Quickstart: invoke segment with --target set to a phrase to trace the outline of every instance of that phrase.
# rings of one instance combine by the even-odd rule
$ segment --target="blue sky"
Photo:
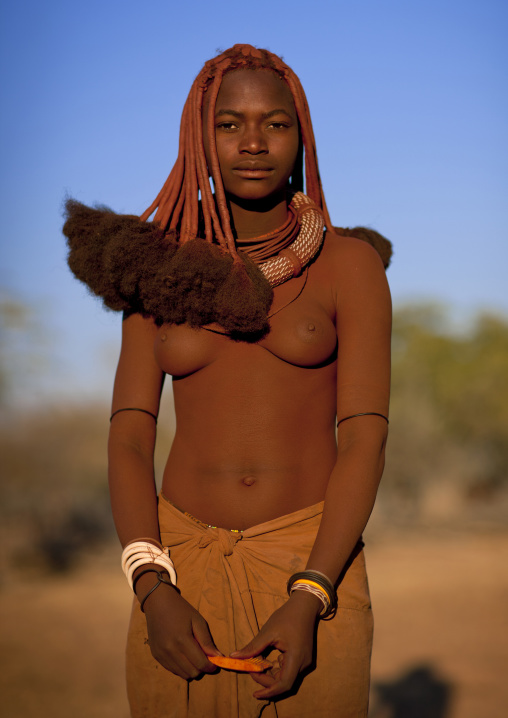
[[[36,330],[14,339],[22,352],[33,353],[35,366],[22,389],[36,399],[109,391],[120,335],[119,316],[106,312],[66,270],[61,209],[66,192],[86,203],[103,202],[119,212],[140,213],[155,197],[175,159],[181,110],[192,81],[206,59],[239,41],[266,47],[283,56],[301,78],[310,102],[323,183],[333,221],[343,226],[362,224],[378,229],[394,242],[395,255],[389,276],[395,303],[424,299],[445,301],[459,317],[486,308],[508,314],[507,270],[508,266],[507,33],[508,6],[505,2],[365,0],[227,4],[117,0],[79,2],[3,0],[0,37],[4,99],[0,122],[2,148],[0,289],[30,306]],[[45,369],[38,368],[38,356],[46,359]]]

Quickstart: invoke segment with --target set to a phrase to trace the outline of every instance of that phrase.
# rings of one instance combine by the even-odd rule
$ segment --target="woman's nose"
[[[255,154],[266,153],[268,150],[266,139],[260,129],[256,127],[246,128],[242,135],[239,150],[240,152],[244,152],[250,154]]]

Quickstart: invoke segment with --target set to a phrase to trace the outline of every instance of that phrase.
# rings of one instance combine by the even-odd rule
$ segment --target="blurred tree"
[[[0,290],[0,408],[15,404],[18,393],[17,387],[23,387],[23,393],[27,393],[27,388],[32,385],[32,380],[35,374],[47,369],[46,344],[44,336],[48,330],[42,331],[42,322],[38,321],[37,313],[24,302],[4,290]]]
[[[0,433],[0,449],[3,458],[2,471],[0,513],[3,528],[7,529],[7,542],[17,535],[16,560],[25,563],[41,562],[58,571],[68,568],[75,559],[76,553],[93,546],[97,541],[112,533],[107,491],[106,443],[107,439],[107,409],[103,407],[56,407],[13,414]]]
[[[501,317],[485,313],[478,316],[467,332],[458,333],[451,330],[448,314],[444,308],[436,305],[402,307],[394,312],[391,424],[387,466],[384,482],[387,488],[406,498],[408,509],[416,513],[424,493],[439,484],[450,482],[459,486],[464,496],[487,497],[498,489],[508,485],[508,322]]]
[[[107,473],[107,440],[109,424],[109,405],[83,404],[77,406],[67,405],[47,407],[20,412],[11,411],[9,420],[0,425],[0,454],[2,458],[2,470],[0,478],[0,541],[4,549],[0,556],[0,560],[15,560],[18,565],[41,565],[52,570],[66,570],[75,565],[81,553],[95,549],[97,543],[114,537],[114,528],[109,505]],[[160,474],[172,440],[174,425],[165,404],[161,411],[155,460],[156,472]]]

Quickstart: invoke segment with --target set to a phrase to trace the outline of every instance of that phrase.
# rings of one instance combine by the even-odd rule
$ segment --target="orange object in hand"
[[[262,672],[269,668],[273,667],[271,663],[260,657],[255,657],[243,659],[239,658],[233,658],[225,656],[207,656],[208,660],[215,665],[224,669],[242,672]]]

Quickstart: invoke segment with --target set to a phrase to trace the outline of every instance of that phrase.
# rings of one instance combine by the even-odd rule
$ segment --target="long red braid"
[[[304,154],[306,193],[323,212],[326,226],[332,228],[326,205],[319,174],[315,141],[307,99],[298,77],[279,57],[268,51],[244,44],[238,44],[205,63],[193,84],[182,113],[178,156],[172,171],[155,200],[141,216],[141,220],[147,220],[155,210],[153,221],[164,231],[178,230],[180,245],[198,236],[200,222],[198,197],[201,192],[201,208],[204,236],[209,243],[216,242],[234,257],[239,262],[218,160],[215,138],[214,111],[217,97],[224,74],[236,69],[268,69],[277,73],[288,85],[292,94],[299,122]],[[203,128],[202,119],[203,104],[205,93],[210,93],[208,127]],[[207,166],[203,144],[203,131],[207,132],[211,157],[211,167]],[[303,176],[302,167],[296,167],[292,177]],[[210,184],[209,173],[213,181],[215,199]],[[292,186],[296,190],[303,190],[303,186]],[[301,184],[302,180],[295,179],[297,184]]]

